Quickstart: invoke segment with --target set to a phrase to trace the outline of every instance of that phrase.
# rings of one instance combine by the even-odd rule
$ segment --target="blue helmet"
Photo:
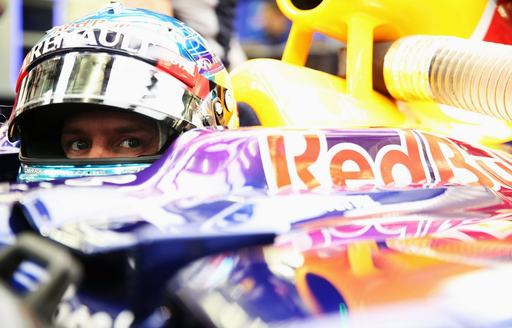
[[[52,28],[30,51],[25,58],[17,83],[15,104],[9,122],[8,136],[10,141],[20,141],[20,181],[36,181],[75,176],[132,173],[140,171],[158,158],[175,136],[192,128],[211,126],[237,127],[238,117],[227,71],[217,56],[210,51],[205,41],[198,33],[176,19],[146,10],[126,8],[119,4],[114,3],[96,13],[79,19],[69,24]],[[67,158],[62,148],[60,138],[63,121],[83,111],[114,111],[129,112],[142,118],[154,121],[160,136],[160,148],[158,152],[149,156],[122,158],[78,159]]]

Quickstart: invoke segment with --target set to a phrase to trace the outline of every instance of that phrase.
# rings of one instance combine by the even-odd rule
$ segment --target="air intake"
[[[310,10],[315,8],[323,2],[323,0],[291,0],[289,1],[293,4],[292,5],[299,9],[304,10]]]

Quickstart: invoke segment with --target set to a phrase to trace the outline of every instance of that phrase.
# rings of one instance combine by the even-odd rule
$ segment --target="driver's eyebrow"
[[[116,132],[117,133],[134,133],[143,132],[145,133],[154,131],[156,134],[157,130],[156,127],[152,128],[144,125],[134,124],[133,125],[129,125],[117,127],[112,130]]]

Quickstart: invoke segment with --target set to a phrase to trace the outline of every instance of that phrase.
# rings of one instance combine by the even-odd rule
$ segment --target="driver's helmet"
[[[177,135],[192,128],[201,127],[237,127],[236,104],[232,95],[228,73],[217,56],[210,51],[204,39],[195,31],[176,19],[146,10],[126,8],[114,2],[98,12],[62,26],[54,27],[36,44],[26,56],[16,85],[16,100],[9,122],[9,141],[20,141],[20,158],[21,166],[18,180],[22,182],[37,181],[68,177],[133,173],[142,170],[160,156]],[[63,122],[71,116],[85,111],[115,111],[128,112],[155,121],[160,135],[160,151],[153,155],[130,158],[72,159],[66,157],[61,145],[60,136]]]

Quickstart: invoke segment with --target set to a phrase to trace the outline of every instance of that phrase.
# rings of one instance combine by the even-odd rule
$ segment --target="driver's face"
[[[116,112],[84,112],[73,116],[64,122],[61,138],[61,143],[66,156],[69,158],[104,158],[127,157],[135,157],[145,155],[153,155],[157,153],[159,149],[159,135],[156,123],[148,119],[143,118],[130,113]]]

